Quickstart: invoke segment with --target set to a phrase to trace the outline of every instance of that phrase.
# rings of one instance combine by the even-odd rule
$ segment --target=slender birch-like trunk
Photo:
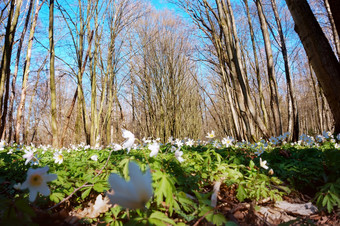
[[[50,0],[49,11],[49,34],[50,56],[50,85],[51,107],[51,119],[52,139],[52,143],[53,147],[58,147],[58,135],[57,114],[56,92],[55,77],[55,68],[54,64],[55,60],[54,35],[54,0]]]
[[[264,96],[263,91],[261,78],[260,71],[260,67],[258,58],[258,54],[257,52],[255,39],[253,27],[250,16],[249,9],[248,1],[246,0],[244,0],[245,5],[246,9],[247,16],[250,33],[252,44],[253,51],[255,63],[255,70],[257,81],[259,98],[260,100],[260,106],[263,116],[263,120],[266,127],[268,127],[268,115],[267,110],[265,106]]]
[[[19,41],[16,58],[14,73],[12,78],[11,89],[8,118],[8,129],[7,140],[8,144],[12,139],[13,126],[13,109],[14,101],[16,94],[16,82],[19,66],[21,53],[24,40],[27,30],[31,15],[32,6],[34,1],[30,0],[28,7],[27,13],[24,26]]]
[[[29,38],[27,50],[26,61],[25,59],[23,78],[21,96],[17,112],[17,118],[15,134],[15,142],[19,144],[20,138],[21,126],[24,118],[24,114],[23,113],[25,108],[26,94],[28,85],[27,85],[31,60],[32,48],[34,35],[38,17],[39,12],[45,0],[39,5],[39,0],[36,0],[34,17],[32,21]]]
[[[278,91],[277,84],[275,76],[275,72],[272,52],[270,38],[269,34],[266,20],[263,12],[261,0],[255,0],[257,8],[259,18],[261,26],[261,29],[264,41],[266,54],[267,64],[267,69],[268,77],[270,92],[270,104],[272,112],[274,124],[274,128],[275,136],[282,134],[282,122],[279,103],[278,96]]]
[[[11,0],[10,7],[8,15],[8,20],[6,28],[4,47],[2,57],[0,68],[0,113],[1,117],[0,134],[1,139],[4,137],[6,121],[7,113],[9,91],[10,73],[10,69],[12,52],[14,41],[15,34],[21,7],[22,3],[22,0]],[[16,4],[16,9],[15,7]]]
[[[281,51],[284,61],[285,72],[287,85],[287,93],[288,99],[287,97],[288,105],[288,132],[290,132],[292,137],[293,141],[297,141],[299,137],[298,109],[296,105],[296,101],[294,89],[291,79],[291,73],[289,65],[289,60],[286,45],[286,41],[283,32],[281,22],[278,11],[277,7],[276,0],[271,0],[272,7],[273,9],[279,35],[281,47]]]

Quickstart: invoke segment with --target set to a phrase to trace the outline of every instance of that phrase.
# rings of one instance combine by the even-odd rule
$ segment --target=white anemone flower
[[[183,145],[183,144],[182,140],[178,139],[177,140],[176,138],[175,143],[178,147],[182,147]]]
[[[186,143],[187,146],[192,147],[194,144],[194,140],[192,139],[188,139],[188,141]]]
[[[98,160],[98,155],[93,155],[89,158],[91,158],[91,160],[96,161]]]
[[[175,156],[177,160],[181,163],[185,160],[181,157],[183,155],[183,151],[182,150],[181,152],[179,147],[175,152]]]
[[[216,139],[213,143],[213,147],[216,148],[221,148],[221,145],[220,144]]]
[[[172,151],[170,152],[174,152],[178,149],[174,146],[172,146],[170,150]]]
[[[122,146],[118,144],[114,143],[113,142],[112,147],[114,151],[118,151],[122,149]]]
[[[174,140],[172,136],[168,138],[168,143],[173,144],[174,144]]]
[[[57,179],[57,175],[55,174],[46,174],[49,169],[48,165],[46,167],[34,169],[30,168],[27,173],[27,178],[25,182],[21,185],[21,189],[23,190],[28,188],[30,192],[29,194],[29,198],[30,202],[32,202],[36,199],[37,195],[38,192],[45,196],[47,196],[50,194],[50,190],[48,186],[47,187],[47,182],[52,181]]]
[[[159,143],[155,142],[148,146],[148,149],[151,150],[150,157],[158,156],[157,155],[160,149],[160,147]]]
[[[34,154],[35,150],[34,149],[30,149],[28,150],[24,150],[25,154],[23,155],[23,159],[24,158],[26,159],[25,164],[26,165],[32,160],[34,160],[35,156],[34,158]]]
[[[0,143],[0,152],[2,149],[3,151],[6,145],[6,141],[5,140],[1,140]]]
[[[315,138],[316,141],[320,143],[322,143],[324,139],[324,137],[320,135],[317,135]]]
[[[269,140],[269,142],[273,144],[273,145],[277,145],[279,141],[276,137],[271,137]]]
[[[262,161],[261,157],[260,159],[260,166],[265,169],[268,169],[268,166],[266,165],[267,163],[266,159],[265,161]]]
[[[22,183],[18,183],[14,185],[13,184],[13,188],[16,190],[21,190],[22,185],[20,184]]]
[[[111,174],[108,180],[114,192],[108,192],[107,195],[109,198],[112,205],[117,204],[125,208],[133,209],[144,208],[146,204],[152,196],[153,192],[152,185],[152,180],[150,170],[149,168],[144,175],[142,173],[138,165],[133,162],[129,162],[129,171],[130,181],[125,181],[123,178],[116,174]]]
[[[212,129],[211,133],[208,133],[206,137],[207,138],[211,139],[214,138],[215,138],[215,133]]]
[[[144,144],[148,144],[152,142],[151,139],[143,137],[142,141],[143,141]]]
[[[54,155],[53,159],[55,160],[55,163],[61,164],[63,161],[63,157],[62,153],[58,151],[59,152],[55,152]]]
[[[323,131],[322,135],[326,138],[324,139],[333,138],[333,136],[331,132],[329,131]]]
[[[127,130],[123,129],[122,130],[123,134],[121,135],[126,139],[125,141],[122,145],[122,149],[127,149],[129,154],[130,149],[133,147],[135,139],[135,137],[133,133]]]
[[[231,146],[234,140],[233,138],[228,136],[227,138],[223,138],[222,140],[222,144],[226,146],[227,147]]]

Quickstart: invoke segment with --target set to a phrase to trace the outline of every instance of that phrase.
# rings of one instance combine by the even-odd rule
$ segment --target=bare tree
[[[19,40],[16,57],[15,68],[12,79],[11,87],[11,91],[9,107],[8,120],[8,130],[7,137],[8,135],[7,141],[10,142],[12,138],[12,134],[13,128],[12,130],[13,124],[13,107],[14,101],[16,94],[16,83],[19,66],[21,53],[26,32],[27,32],[28,25],[30,20],[32,7],[34,2],[35,1],[31,0],[27,6],[27,13],[24,26]]]
[[[296,1],[286,0],[289,9],[295,22],[295,30],[298,34],[304,46],[305,50],[326,97],[335,121],[335,133],[340,133],[340,97],[337,92],[340,88],[340,65],[330,45],[306,0]]]
[[[258,12],[258,14],[261,26],[261,29],[264,41],[267,63],[267,71],[270,90],[270,104],[274,123],[274,127],[275,135],[277,136],[282,133],[282,121],[281,117],[279,101],[278,96],[278,90],[276,78],[272,51],[269,33],[266,20],[263,12],[261,0],[255,0]]]
[[[38,17],[39,12],[45,0],[39,5],[39,0],[36,0],[34,17],[33,18],[31,27],[30,32],[28,44],[26,57],[24,67],[23,78],[21,96],[20,101],[17,112],[17,117],[15,133],[15,142],[19,143],[20,139],[21,126],[23,121],[23,113],[25,106],[26,94],[27,88],[27,84],[29,73],[31,61],[33,40],[34,35]]]
[[[54,147],[58,147],[58,132],[57,119],[56,98],[55,76],[55,68],[54,63],[55,59],[54,40],[54,0],[50,0],[49,9],[49,33],[50,53],[50,83],[51,103],[51,122],[53,145]]]
[[[1,63],[0,70],[0,110],[1,118],[0,133],[0,137],[3,138],[4,136],[6,120],[9,91],[10,75],[10,70],[12,51],[13,46],[14,42],[14,38],[18,21],[19,16],[22,3],[22,0],[14,1],[16,0],[11,0],[10,3],[9,16],[8,14],[7,23],[5,37],[4,49],[3,50]]]
[[[271,4],[274,12],[275,19],[277,26],[277,30],[279,35],[281,52],[284,60],[284,65],[287,84],[287,88],[288,98],[287,97],[288,104],[288,132],[290,132],[292,136],[293,141],[297,141],[299,137],[299,127],[298,112],[294,89],[291,79],[291,72],[289,63],[289,59],[286,45],[286,41],[284,35],[281,22],[278,11],[277,7],[276,0],[271,0]]]

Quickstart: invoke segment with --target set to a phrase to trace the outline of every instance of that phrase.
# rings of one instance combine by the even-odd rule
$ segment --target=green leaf
[[[238,188],[237,189],[237,193],[236,198],[241,202],[243,202],[245,198],[246,200],[247,196],[247,195],[245,190],[242,184],[239,184]]]
[[[177,226],[186,226],[186,224],[182,222],[180,222],[175,225]]]
[[[330,201],[329,199],[327,202],[327,207],[328,213],[331,213],[332,209],[333,211],[333,206],[331,202]]]
[[[237,226],[237,224],[235,222],[231,221],[227,221],[224,226]]]
[[[104,189],[105,189],[103,184],[99,182],[98,181],[95,185],[94,183],[93,189],[98,192],[100,193],[104,191]]]
[[[162,225],[166,226],[166,223],[165,223],[158,219],[150,219],[149,217],[148,222],[150,225],[155,225],[164,226]]]
[[[203,207],[200,213],[199,212],[199,216],[205,216],[206,220],[207,220],[215,225],[221,225],[227,222],[227,221],[223,215],[221,214],[216,214],[214,213],[214,209],[210,206],[203,206]]]
[[[290,190],[289,188],[285,186],[279,186],[281,185],[277,186],[278,188],[284,191],[288,194],[292,193],[291,192],[291,188]]]
[[[164,199],[163,198],[164,196],[166,204],[169,205],[169,210],[172,211],[174,199],[173,201],[173,193],[175,192],[175,188],[174,185],[171,180],[169,180],[166,174],[163,174],[162,178],[161,179],[158,183],[156,187],[155,193],[156,201],[158,205],[161,204]]]
[[[64,194],[63,193],[55,192],[56,193],[52,193],[50,196],[50,200],[54,202],[54,203],[58,203],[59,202],[64,198]]]
[[[179,192],[177,196],[178,203],[182,206],[183,210],[189,212],[195,209],[196,205],[196,203],[194,201],[187,197],[185,193],[183,192]]]
[[[335,194],[331,192],[329,193],[333,201],[336,202],[339,207],[340,207],[340,201],[339,197]]]
[[[115,207],[111,208],[110,207],[110,211],[114,216],[116,219],[118,215],[122,210],[122,207],[121,207],[117,205]]]
[[[249,164],[250,169],[253,169],[255,165],[253,161],[251,160]]]
[[[163,222],[165,222],[172,225],[175,225],[175,222],[171,219],[167,217],[164,213],[157,211],[153,212],[150,216],[149,219],[157,219]]]
[[[87,189],[82,193],[81,198],[84,199],[87,197],[92,189],[92,187],[91,187]]]
[[[226,218],[223,216],[225,215],[223,215],[219,213],[220,214],[214,214],[213,213],[211,222],[215,225],[222,225],[227,222]]]
[[[327,203],[329,198],[327,194],[323,199],[322,204],[322,206],[326,206],[326,202]]]

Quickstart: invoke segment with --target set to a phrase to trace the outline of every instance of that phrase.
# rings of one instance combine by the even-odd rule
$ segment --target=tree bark
[[[340,40],[340,1],[338,0],[328,0],[334,21],[336,28],[336,29],[338,33],[338,37]]]
[[[329,21],[331,25],[332,34],[334,43],[336,50],[336,54],[337,52],[338,59],[340,59],[340,43],[339,36],[335,23],[330,7],[329,2],[328,0],[324,0],[324,4],[326,9]],[[338,13],[340,13],[339,11]]]
[[[49,11],[49,34],[50,56],[50,84],[51,106],[51,122],[52,136],[52,141],[53,147],[57,148],[58,146],[58,133],[57,118],[56,95],[55,74],[55,68],[54,64],[55,60],[54,39],[54,0],[50,0]]]
[[[16,94],[16,81],[19,67],[21,52],[26,32],[27,32],[28,25],[30,20],[32,7],[33,5],[33,0],[30,0],[30,2],[28,6],[28,11],[26,17],[24,26],[20,38],[17,51],[15,67],[14,73],[12,79],[11,88],[11,92],[9,108],[8,119],[8,127],[7,142],[9,143],[12,139],[12,135],[13,129],[11,128],[15,125],[13,125],[13,109],[14,101]]]
[[[258,12],[258,14],[261,26],[261,29],[264,41],[267,63],[267,69],[268,77],[270,92],[270,104],[273,116],[274,123],[275,129],[274,127],[275,134],[273,135],[278,136],[282,134],[282,122],[279,103],[278,96],[278,91],[277,84],[275,76],[275,72],[273,59],[270,38],[266,20],[263,12],[261,0],[255,0]]]
[[[280,45],[282,55],[284,60],[284,65],[287,85],[287,89],[288,113],[288,132],[290,132],[293,141],[297,141],[299,137],[298,109],[296,105],[296,101],[294,89],[291,79],[291,74],[289,64],[289,60],[286,45],[286,41],[284,36],[280,19],[277,7],[276,0],[271,0],[271,2],[278,30],[280,41],[281,47]]]
[[[257,80],[259,97],[260,99],[260,106],[263,116],[265,126],[268,127],[268,115],[267,110],[265,106],[264,96],[263,92],[262,83],[261,79],[259,62],[258,58],[258,54],[257,52],[255,38],[252,24],[250,16],[249,9],[248,1],[246,0],[244,0],[245,5],[246,9],[247,16],[248,22],[251,38],[253,50],[254,57],[255,63],[255,71]]]
[[[301,0],[297,1],[291,0],[286,0],[289,9],[295,22],[295,30],[298,34],[313,68],[327,100],[335,121],[335,133],[340,133],[340,97],[339,93],[340,87],[340,65],[330,45],[306,0]]]
[[[31,27],[30,32],[27,50],[26,60],[25,60],[23,77],[22,88],[21,96],[20,101],[17,112],[17,118],[15,134],[15,143],[19,143],[20,139],[20,135],[21,127],[23,119],[24,118],[23,113],[25,106],[28,79],[31,59],[33,40],[34,35],[38,17],[39,12],[45,0],[43,0],[41,4],[39,6],[39,0],[37,0],[35,6],[36,7]]]
[[[43,61],[37,72],[36,82],[35,82],[32,94],[30,100],[30,102],[28,110],[27,118],[26,122],[22,122],[25,124],[24,127],[24,131],[23,135],[24,139],[24,143],[28,144],[29,138],[28,140],[29,131],[32,130],[28,128],[30,128],[30,119],[33,106],[33,101],[35,97],[38,87],[39,84],[40,74],[44,67],[47,61],[48,55],[47,55]],[[35,118],[35,123],[36,125],[37,121],[40,121],[40,118]],[[31,141],[31,143],[33,139],[33,135]]]
[[[313,70],[311,65],[309,63],[309,69],[312,83],[314,94],[317,111],[318,121],[319,134],[320,132],[321,134],[324,129],[323,120],[322,110],[319,103],[319,92],[317,87],[317,83],[313,75]]]
[[[14,1],[16,0],[11,0],[10,9],[8,15],[8,20],[6,28],[4,48],[2,55],[1,65],[0,72],[0,112],[1,116],[0,135],[2,138],[5,131],[5,127],[7,114],[8,96],[9,90],[8,91],[9,85],[10,69],[12,52],[14,41],[15,34],[21,7],[22,0]],[[5,86],[7,87],[5,97],[4,99]],[[16,4],[16,8],[14,13],[15,4]]]

